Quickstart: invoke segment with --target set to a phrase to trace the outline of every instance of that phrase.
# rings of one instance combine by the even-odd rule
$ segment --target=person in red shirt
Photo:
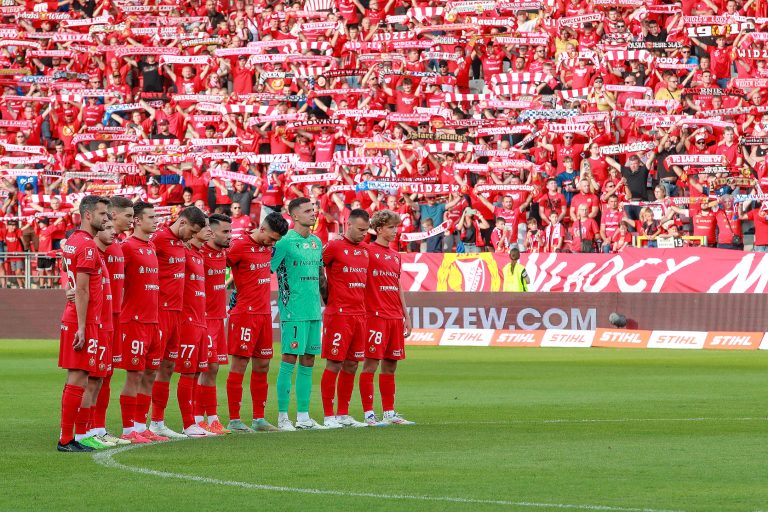
[[[741,203],[740,211],[745,214],[747,219],[753,221],[755,231],[752,252],[768,253],[768,202],[754,204],[754,200],[749,200]],[[747,211],[747,208],[754,206],[756,206]]]
[[[217,416],[217,395],[216,380],[220,365],[228,363],[228,351],[225,327],[227,295],[226,290],[226,257],[232,238],[232,225],[230,217],[219,214],[213,214],[208,218],[210,234],[202,250],[205,272],[206,319],[207,331],[206,345],[201,355],[208,363],[207,371],[200,374],[197,390],[195,394],[194,409],[195,423],[205,430],[218,434],[231,432],[224,428]]]
[[[243,214],[241,205],[237,203],[233,203],[231,206],[232,215],[231,220],[232,236],[235,238],[240,238],[246,236],[250,233],[253,223],[250,217]]]
[[[590,180],[586,179],[581,179],[579,182],[579,193],[575,194],[571,200],[570,209],[570,218],[575,222],[577,219],[577,215],[578,207],[583,204],[587,206],[588,216],[591,219],[596,219],[599,213],[599,199],[596,194],[591,193]]]
[[[288,222],[278,212],[272,212],[265,216],[260,226],[247,236],[234,240],[227,254],[227,264],[231,269],[237,293],[237,300],[230,312],[228,328],[228,352],[232,359],[226,387],[230,421],[227,428],[236,432],[275,431],[276,427],[266,421],[264,412],[268,394],[267,378],[270,360],[273,355],[273,346],[270,292],[270,263],[274,244],[288,232]],[[244,377],[249,360],[253,361],[250,385],[253,408],[253,421],[250,428],[241,421],[240,406],[242,399]]]
[[[205,281],[205,270],[201,248],[207,241],[211,233],[206,220],[205,226],[194,234],[185,247],[182,315],[183,319],[180,329],[180,343],[178,347],[178,355],[175,359],[175,371],[180,374],[177,390],[177,395],[185,435],[189,437],[203,437],[219,435],[211,430],[205,430],[195,421],[193,407],[196,384],[200,374],[207,371],[208,361],[207,353],[208,343],[205,314],[206,308]]]
[[[715,246],[716,242],[716,234],[717,220],[716,215],[712,212],[710,202],[701,202],[700,207],[700,211],[692,215],[693,232],[693,236],[700,236],[705,238],[703,246]]]
[[[395,424],[408,425],[413,423],[400,416],[395,410],[395,374],[398,362],[406,357],[404,339],[411,335],[411,321],[400,282],[401,268],[400,254],[389,248],[397,235],[400,218],[398,214],[389,210],[382,210],[375,213],[369,226],[377,233],[375,241],[367,245],[369,256],[367,284],[365,291],[365,300],[367,320],[367,334],[365,346],[365,359],[359,381],[360,394],[366,423],[372,426],[383,424]],[[373,378],[380,365],[379,386],[383,411],[383,423],[378,420],[373,408],[374,387]]]
[[[323,249],[323,261],[328,282],[328,298],[323,320],[322,356],[327,362],[321,381],[321,391],[324,414],[324,424],[327,428],[366,427],[366,423],[356,421],[349,413],[348,409],[353,389],[358,363],[364,359],[364,345],[366,337],[365,298],[369,259],[367,248],[362,243],[368,231],[370,219],[368,212],[361,209],[353,209],[349,215],[344,239],[330,241]],[[338,397],[336,414],[334,414],[334,401],[337,391],[338,380]]]
[[[159,268],[159,313],[158,317],[159,329],[162,334],[160,342],[163,350],[163,359],[153,383],[151,396],[137,395],[137,418],[142,418],[140,429],[145,422],[151,397],[152,409],[152,422],[149,430],[156,435],[171,438],[183,437],[166,426],[164,421],[169,393],[170,380],[176,365],[181,337],[181,328],[184,323],[182,314],[184,294],[186,249],[185,244],[207,226],[207,216],[197,207],[185,208],[173,224],[157,230],[152,239],[156,251]]]
[[[110,289],[112,297],[112,336],[111,340],[112,362],[112,368],[103,379],[93,414],[93,432],[101,440],[118,445],[130,443],[110,434],[106,429],[106,413],[110,402],[111,386],[111,379],[113,372],[122,362],[121,345],[120,314],[122,307],[123,292],[125,281],[125,263],[121,240],[132,226],[134,218],[133,204],[128,198],[121,196],[113,196],[110,200],[110,206],[109,211],[113,228],[115,232],[115,240],[105,248],[103,257],[109,274]]]
[[[67,301],[61,320],[61,330],[58,366],[67,370],[67,377],[61,400],[61,433],[56,449],[63,452],[84,452],[93,451],[93,447],[81,445],[74,437],[75,423],[87,423],[88,410],[80,413],[81,406],[89,404],[93,397],[95,382],[90,382],[88,374],[96,369],[96,361],[99,351],[98,326],[101,320],[102,292],[101,260],[93,237],[104,229],[109,201],[97,196],[86,196],[80,203],[79,210],[81,217],[80,229],[71,235],[62,249],[68,284],[75,292],[74,301]]]
[[[557,217],[557,222],[562,222],[566,215],[567,209],[567,204],[565,196],[558,191],[557,180],[553,177],[547,178],[546,193],[541,196],[538,200],[539,216],[542,220],[545,226],[549,224],[550,214],[554,211]]]
[[[588,217],[587,204],[583,204],[578,207],[577,213],[577,217],[574,221],[570,229],[572,238],[571,243],[571,251],[577,253],[582,252],[594,252],[594,244],[600,239],[600,231],[598,226],[594,219]]]
[[[138,395],[143,394],[147,409],[156,371],[160,365],[163,352],[158,325],[159,297],[160,285],[157,252],[149,237],[156,231],[157,221],[153,205],[140,201],[134,205],[134,233],[122,245],[125,274],[124,292],[120,318],[120,329],[122,334],[121,357],[121,366],[127,373],[125,384],[120,396],[123,430],[121,438],[137,444],[144,444],[167,437],[161,437],[146,429],[146,410],[142,413],[138,406]]]
[[[46,255],[38,257],[37,265],[39,284],[40,288],[51,288],[51,283],[55,259],[47,255],[49,253],[53,251],[53,236],[64,222],[64,218],[55,218],[53,224],[49,218],[44,217],[38,219],[35,228],[36,235],[38,239],[38,244],[37,251]]]
[[[742,226],[742,220],[748,220],[748,216],[734,208],[734,201],[732,195],[726,194],[720,198],[720,207],[715,213],[717,228],[717,247],[725,249],[742,250],[744,249]]]
[[[17,221],[9,221],[5,233],[4,239],[6,251],[12,253],[19,253],[24,252],[24,248],[22,238],[23,229],[20,229]],[[21,276],[24,268],[24,258],[8,258],[9,270],[11,275]],[[23,276],[16,279],[16,286],[21,289],[24,285]],[[8,282],[9,288],[13,286],[12,280],[8,277]]]

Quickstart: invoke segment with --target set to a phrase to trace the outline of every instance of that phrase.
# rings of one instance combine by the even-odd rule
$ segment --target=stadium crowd
[[[119,195],[152,203],[166,220],[192,204],[207,212],[231,215],[236,236],[260,222],[269,212],[282,212],[295,197],[309,197],[320,213],[313,231],[323,242],[340,236],[350,211],[360,208],[372,213],[387,207],[404,217],[394,247],[402,251],[454,252],[502,251],[517,243],[524,251],[619,252],[636,238],[649,247],[666,240],[744,250],[743,221],[754,222],[754,251],[768,248],[765,153],[768,149],[767,109],[768,5],[760,0],[689,0],[671,3],[654,0],[435,1],[431,0],[311,0],[288,2],[233,0],[135,2],[127,0],[16,0],[16,4],[0,6],[0,85],[0,180],[1,184],[0,252],[45,252],[37,266],[50,275],[52,259],[66,233],[79,224],[77,205],[86,194]],[[23,261],[11,256],[2,261],[3,274],[20,275]]]

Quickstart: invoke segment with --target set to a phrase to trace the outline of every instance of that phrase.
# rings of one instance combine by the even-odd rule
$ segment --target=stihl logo
[[[699,344],[699,337],[695,336],[673,335],[658,335],[656,342],[660,344],[675,345],[689,345],[694,346]]]
[[[752,336],[739,336],[733,335],[731,336],[714,336],[711,342],[711,345],[716,346],[752,346]]]
[[[497,338],[496,342],[499,343],[533,344],[537,344],[538,342],[536,335],[529,333],[503,333]]]
[[[413,332],[408,339],[409,341],[420,342],[432,342],[436,341],[434,336],[434,332]]]
[[[579,344],[584,343],[589,341],[587,334],[568,334],[554,333],[549,336],[549,340],[552,342],[561,343],[570,343]]]
[[[482,332],[475,333],[467,332],[453,332],[448,334],[445,338],[445,340],[450,342],[465,341],[482,341],[485,337]]]
[[[599,339],[602,342],[618,343],[637,344],[643,343],[643,340],[640,334],[635,332],[622,332],[608,331],[602,333]]]

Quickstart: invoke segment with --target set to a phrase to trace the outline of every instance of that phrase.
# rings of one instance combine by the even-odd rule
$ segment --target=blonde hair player
[[[401,220],[398,214],[389,210],[383,210],[375,213],[369,224],[376,234],[376,240],[368,245],[369,263],[365,298],[367,322],[367,332],[365,360],[359,381],[360,392],[366,423],[371,426],[398,425],[410,425],[415,423],[405,419],[396,412],[394,407],[395,393],[395,374],[399,361],[405,358],[404,339],[411,334],[411,322],[400,283],[401,261],[399,253],[389,248],[397,236],[397,229]],[[373,406],[373,378],[380,364],[382,369],[379,375],[379,389],[381,396],[383,412],[382,422],[377,418]]]

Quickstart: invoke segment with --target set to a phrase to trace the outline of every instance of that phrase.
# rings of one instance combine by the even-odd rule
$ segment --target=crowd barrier
[[[613,311],[627,317],[627,332],[677,331],[702,333],[722,332],[737,333],[761,333],[767,331],[768,301],[763,294],[586,293],[490,293],[405,293],[416,334],[412,342],[429,333],[438,343],[466,332],[488,341],[487,346],[502,336],[525,335],[542,341],[542,346],[551,346],[542,333],[588,333],[612,327],[608,319]],[[64,303],[62,290],[14,290],[0,289],[0,338],[29,339],[59,338],[59,321]],[[277,314],[276,295],[273,295],[272,310],[275,341],[279,338],[279,319]]]

